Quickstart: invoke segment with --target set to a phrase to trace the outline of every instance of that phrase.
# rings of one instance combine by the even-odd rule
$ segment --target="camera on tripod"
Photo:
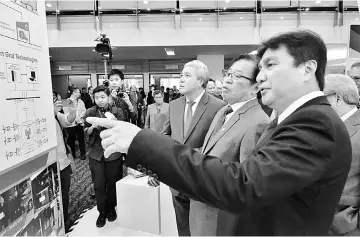
[[[106,38],[106,34],[101,34],[94,40],[98,42],[99,42],[95,47],[95,51],[102,55],[102,60],[106,60],[108,63],[113,60],[112,50],[110,42],[110,40],[107,36]]]

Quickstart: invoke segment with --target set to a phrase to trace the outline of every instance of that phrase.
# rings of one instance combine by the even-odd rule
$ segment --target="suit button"
[[[143,167],[141,170],[142,173],[146,174],[147,171],[146,168]]]
[[[147,174],[148,176],[152,176],[152,172],[149,170],[148,169]]]
[[[158,180],[158,175],[157,174],[153,174],[153,178],[157,180]]]
[[[141,171],[142,167],[139,163],[137,166],[137,170],[140,171]]]

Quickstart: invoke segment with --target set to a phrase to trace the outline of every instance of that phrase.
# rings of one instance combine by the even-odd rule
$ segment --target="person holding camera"
[[[111,222],[116,220],[117,216],[115,209],[116,203],[116,182],[121,179],[123,174],[122,169],[122,157],[121,153],[115,153],[107,159],[104,158],[104,151],[101,144],[101,139],[99,135],[103,128],[89,124],[90,123],[85,122],[85,133],[89,140],[89,150],[87,154],[89,158],[89,165],[94,186],[95,196],[99,213],[99,215],[96,221],[96,225],[99,229],[104,226],[106,222],[106,219]],[[109,100],[111,96],[110,90],[105,86],[102,85],[95,88],[93,92],[94,98],[96,105],[88,109],[83,118],[92,117],[107,118],[113,120],[124,120],[124,114],[121,108],[118,107],[109,103]]]
[[[132,104],[129,98],[129,95],[125,92],[124,79],[124,75],[120,70],[116,69],[112,69],[109,73],[108,75],[109,87],[111,91],[111,95],[112,97],[111,99],[113,102],[117,107],[122,109],[124,116],[124,121],[128,122],[132,120],[136,120],[137,118],[137,113],[136,109]]]
[[[62,111],[63,109],[61,100],[58,100],[57,96],[53,94],[54,113],[56,121],[56,126],[57,142],[56,151],[59,163],[60,169],[60,174],[62,197],[63,210],[65,227],[65,232],[69,232],[69,227],[67,223],[69,218],[68,214],[69,200],[69,193],[71,181],[71,174],[75,173],[76,169],[74,161],[71,150],[67,145],[66,140],[64,136],[63,129],[69,126],[75,121],[76,117],[76,113],[78,105],[76,100],[74,101],[70,101],[68,111],[65,115]]]

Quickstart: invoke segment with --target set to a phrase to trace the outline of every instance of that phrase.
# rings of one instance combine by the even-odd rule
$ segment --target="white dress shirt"
[[[358,109],[357,109],[356,105],[354,108],[342,116],[341,115],[341,120],[344,122],[349,118],[355,113],[356,113]]]
[[[307,102],[317,97],[324,96],[324,93],[321,91],[314,91],[303,96],[296,100],[290,105],[279,115],[277,124],[279,124],[289,116],[300,107]]]
[[[227,116],[226,114],[226,119],[224,123],[224,124],[231,118],[234,113],[248,102],[251,102],[249,101],[253,100],[257,98],[256,97],[252,98],[246,101],[240,102],[230,105],[233,111],[233,112],[228,114]]]
[[[193,106],[191,107],[192,111],[192,116],[193,116],[196,110],[200,100],[204,94],[205,92],[205,90],[203,90],[203,92],[193,101],[195,102]],[[185,113],[184,114],[184,125],[185,123],[188,107],[189,105],[188,106],[189,99],[186,97]]]
[[[56,120],[56,129],[57,141],[58,145],[56,147],[57,157],[59,161],[60,169],[61,170],[62,170],[67,167],[70,163],[70,160],[67,155],[63,136],[62,127],[67,127],[72,124],[68,122],[67,118],[67,114],[63,114],[58,112],[57,115],[57,116],[59,123]]]

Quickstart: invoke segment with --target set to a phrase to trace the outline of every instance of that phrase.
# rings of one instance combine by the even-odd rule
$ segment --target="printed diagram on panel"
[[[4,136],[5,152],[5,158],[8,160],[14,157],[21,156],[25,156],[41,147],[48,142],[47,126],[47,122],[45,117],[41,118],[36,118],[35,98],[29,98],[27,99],[18,99],[8,100],[7,105],[13,107],[13,108],[9,110],[15,110],[16,114],[16,120],[12,122],[4,123],[2,128],[2,132]]]

